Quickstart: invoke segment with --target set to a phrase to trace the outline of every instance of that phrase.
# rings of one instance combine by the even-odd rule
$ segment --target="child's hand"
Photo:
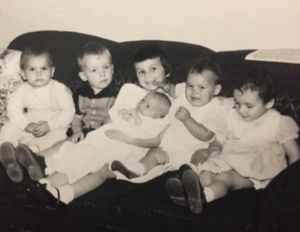
[[[25,127],[25,131],[29,133],[32,133],[32,135],[35,128],[36,128],[38,124],[36,123],[30,122],[32,123],[30,123]]]
[[[159,87],[157,88],[161,88],[164,92],[169,93],[169,92],[171,88],[171,83],[164,82],[158,81],[153,81],[152,85],[153,83],[153,85]]]
[[[122,109],[117,112],[121,115],[122,119],[127,120],[125,121],[130,121],[132,117],[132,113],[131,110],[126,109]]]
[[[108,129],[110,130],[105,131],[106,136],[111,139],[119,141],[119,142],[131,144],[131,137],[125,133],[119,130],[115,129]]]
[[[33,133],[35,137],[39,137],[43,136],[49,132],[50,130],[49,126],[47,121],[42,121],[38,122],[36,127],[34,128]]]
[[[84,139],[84,133],[81,131],[80,131],[73,133],[73,134],[71,138],[73,143],[77,143]]]
[[[175,117],[181,121],[184,121],[190,118],[191,118],[190,112],[184,107],[180,106],[182,107],[179,107],[175,114]]]

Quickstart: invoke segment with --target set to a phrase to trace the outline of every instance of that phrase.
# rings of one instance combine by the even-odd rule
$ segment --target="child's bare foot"
[[[170,196],[170,198],[173,202],[175,204],[183,207],[187,206],[184,190],[180,180],[177,178],[171,177],[173,178],[168,178],[166,182],[166,189]]]
[[[22,181],[23,179],[23,171],[21,167],[18,163],[16,158],[15,149],[12,143],[8,142],[4,142],[6,143],[1,144],[0,149],[0,160],[2,164],[6,170],[6,172],[11,181],[18,183]]]
[[[139,175],[135,173],[125,166],[122,162],[118,161],[113,161],[111,165],[111,170],[114,171],[118,171],[128,178],[128,179],[132,179],[138,177],[139,177]]]
[[[192,212],[196,214],[200,214],[203,210],[204,197],[202,195],[203,190],[198,178],[198,176],[194,171],[190,170],[187,170],[183,173],[182,180],[183,187],[187,195],[187,201],[189,208]]]
[[[43,171],[35,159],[34,156],[27,146],[23,144],[21,144],[16,147],[16,157],[20,164],[26,168],[31,179],[37,181],[44,177]]]

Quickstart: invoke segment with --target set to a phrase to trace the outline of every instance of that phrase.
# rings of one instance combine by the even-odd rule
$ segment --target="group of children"
[[[0,131],[0,160],[10,180],[15,183],[22,183],[24,176],[23,169],[27,170],[30,178],[40,190],[40,194],[45,193],[66,204],[78,197],[96,188],[111,178],[122,178],[134,182],[144,182],[167,171],[179,169],[179,176],[169,178],[166,183],[166,188],[172,201],[179,206],[188,206],[193,213],[201,213],[205,202],[209,202],[224,196],[231,190],[253,187],[257,189],[264,187],[285,167],[299,159],[300,152],[296,139],[298,135],[298,127],[293,119],[287,116],[283,116],[273,108],[275,99],[274,88],[263,76],[244,78],[234,87],[233,98],[218,97],[221,90],[220,71],[218,65],[210,59],[200,60],[189,69],[185,83],[174,85],[169,80],[172,69],[167,57],[160,49],[152,47],[141,48],[136,54],[133,61],[138,84],[124,84],[117,95],[111,88],[114,72],[114,67],[110,51],[100,43],[87,43],[78,54],[79,77],[85,83],[72,94],[68,88],[52,78],[55,70],[53,59],[48,51],[40,47],[29,47],[24,50],[21,57],[21,72],[24,82],[10,98],[7,108],[9,121]],[[73,134],[67,138],[67,131],[70,126]]]

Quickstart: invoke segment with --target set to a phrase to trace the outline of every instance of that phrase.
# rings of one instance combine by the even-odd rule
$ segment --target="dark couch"
[[[125,232],[134,231],[224,231],[232,232],[237,231],[300,231],[300,161],[289,167],[275,178],[266,189],[258,191],[249,189],[232,192],[227,196],[207,205],[202,215],[194,215],[186,209],[175,206],[169,199],[164,187],[165,181],[168,177],[173,176],[175,172],[170,172],[144,184],[134,184],[123,181],[110,180],[97,189],[74,201],[66,207],[55,211],[39,207],[22,207],[8,197],[0,197],[0,231],[121,231]],[[16,38],[9,44],[9,48],[22,50],[25,46],[36,43],[42,43],[54,52],[56,63],[56,69],[55,78],[63,82],[73,89],[78,85],[76,57],[78,51],[86,42],[93,41],[104,43],[112,52],[116,72],[114,85],[117,90],[124,82],[134,82],[133,71],[131,67],[133,54],[141,47],[147,45],[158,46],[165,51],[170,58],[173,68],[171,80],[175,82],[183,81],[190,65],[200,58],[209,56],[219,62],[223,71],[224,85],[222,94],[230,96],[232,89],[232,83],[236,80],[243,77],[244,73],[250,70],[268,72],[279,84],[279,95],[277,107],[281,112],[293,116],[300,125],[300,96],[299,91],[300,65],[279,63],[245,61],[244,58],[251,50],[223,52],[217,53],[202,46],[177,42],[163,41],[132,41],[119,43],[98,37],[72,32],[46,31],[40,31],[24,34]]]

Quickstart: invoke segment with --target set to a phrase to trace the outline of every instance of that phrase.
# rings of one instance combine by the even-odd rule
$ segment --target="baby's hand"
[[[153,83],[153,85],[159,87],[157,88],[161,88],[164,92],[169,93],[171,88],[171,83],[164,82],[160,81],[153,81],[152,85]]]
[[[73,143],[77,143],[84,139],[84,133],[81,131],[79,131],[75,133],[74,132],[71,138]]]
[[[131,138],[130,136],[123,132],[119,130],[115,129],[110,129],[106,131],[105,132],[106,136],[111,139],[116,140],[123,143],[127,143],[130,144]]]
[[[35,128],[36,128],[38,124],[36,123],[30,122],[32,123],[30,123],[25,127],[25,131],[29,133],[32,133],[32,135]]]
[[[184,107],[181,106],[181,108],[180,106],[175,114],[175,117],[181,121],[184,121],[190,118],[191,118],[190,112]]]
[[[122,109],[117,112],[121,115],[122,119],[127,120],[125,121],[130,121],[132,117],[132,113],[131,110],[126,109]]]
[[[41,121],[39,122],[38,122],[36,127],[34,128],[33,133],[35,137],[40,137],[46,135],[50,130],[49,126],[47,121]]]

